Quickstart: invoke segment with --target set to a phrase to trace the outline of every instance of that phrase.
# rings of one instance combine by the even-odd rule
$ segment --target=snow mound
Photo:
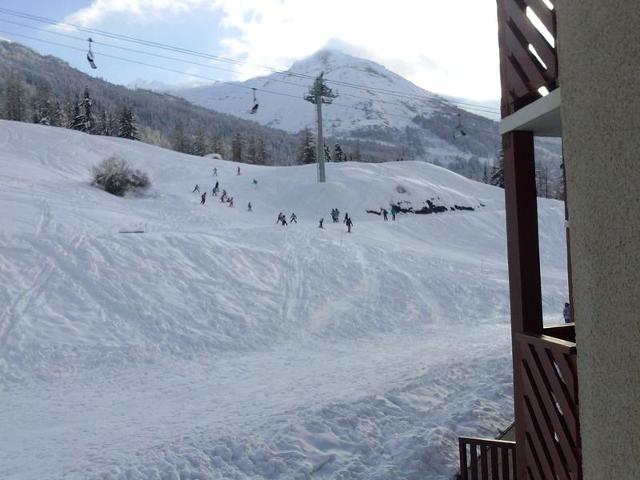
[[[503,192],[426,163],[328,164],[328,183],[317,185],[315,166],[269,167],[236,164],[222,160],[194,157],[127,140],[92,136],[62,129],[0,121],[0,415],[0,477],[15,479],[63,478],[225,478],[450,478],[456,463],[456,435],[489,434],[508,423],[510,415],[510,353]],[[563,206],[557,201],[539,201],[545,308],[549,321],[559,318],[566,293]],[[116,197],[89,185],[91,166],[114,154],[149,174],[153,186],[144,196]],[[417,210],[429,199],[440,205],[474,207],[427,215],[401,214],[395,223],[365,212],[403,201]],[[354,233],[329,220],[332,207],[351,214]],[[216,179],[236,203],[232,209],[210,194]],[[299,223],[284,227],[276,224],[277,213],[296,213]],[[194,185],[209,192],[204,207]],[[316,228],[323,216],[326,229]]]

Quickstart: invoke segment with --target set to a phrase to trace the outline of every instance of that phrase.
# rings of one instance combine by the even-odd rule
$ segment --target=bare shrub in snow
[[[99,165],[92,167],[92,185],[97,185],[113,195],[122,196],[128,191],[134,189],[144,189],[149,187],[151,183],[147,174],[139,170],[133,170],[125,160],[116,156],[112,156],[104,160]]]

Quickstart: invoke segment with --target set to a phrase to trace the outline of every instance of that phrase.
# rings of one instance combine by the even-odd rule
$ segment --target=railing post
[[[532,132],[511,132],[503,136],[505,196],[511,316],[514,382],[514,411],[516,434],[515,463],[519,471],[515,472],[515,479],[524,479],[526,463],[526,414],[523,400],[522,365],[519,349],[518,334],[525,333],[541,333],[543,328],[541,294],[536,186],[535,179],[534,142]]]

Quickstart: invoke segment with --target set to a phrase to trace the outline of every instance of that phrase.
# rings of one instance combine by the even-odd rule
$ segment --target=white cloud
[[[244,58],[254,64],[287,67],[293,59],[304,57],[325,46],[330,38],[348,53],[359,55],[366,51],[369,58],[378,61],[431,91],[475,98],[499,97],[499,72],[495,0],[395,0],[391,2],[364,0],[325,0],[321,3],[306,0],[215,0],[225,14],[224,25],[238,30],[241,34],[226,39],[227,54]],[[266,73],[261,69],[246,67],[243,72],[244,77]]]
[[[309,55],[327,45],[339,48],[347,53],[366,57],[379,62],[423,87],[434,92],[476,99],[499,98],[499,73],[495,0],[324,0],[320,2],[309,0],[94,0],[91,5],[68,16],[65,21],[95,27],[112,15],[123,16],[140,24],[171,20],[174,15],[191,13],[201,7],[222,12],[224,32],[231,32],[222,40],[224,55],[242,59],[253,65],[266,65],[286,69],[292,61]],[[249,66],[239,67],[238,79],[268,73],[265,69]],[[206,45],[206,32],[194,32],[194,36],[200,35]],[[136,36],[144,38],[144,28]],[[172,43],[169,36],[165,42]]]
[[[68,23],[78,24],[85,27],[94,27],[104,20],[107,16],[115,14],[124,14],[135,17],[139,21],[146,22],[162,20],[167,18],[171,15],[186,13],[196,7],[213,4],[211,0],[94,0],[90,5],[75,12],[66,17],[64,21]]]

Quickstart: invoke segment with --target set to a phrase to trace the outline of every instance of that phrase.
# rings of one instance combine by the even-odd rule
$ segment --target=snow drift
[[[196,478],[201,479],[296,478],[377,479],[450,478],[457,462],[456,437],[461,434],[490,434],[509,423],[511,397],[508,304],[503,192],[421,161],[380,164],[328,164],[328,183],[317,185],[315,166],[267,167],[240,165],[214,159],[193,157],[126,140],[91,136],[67,130],[1,121],[0,126],[0,422],[0,477],[16,479],[65,478]],[[539,201],[545,313],[548,321],[558,321],[566,293],[566,277],[562,203]],[[89,185],[90,167],[115,154],[151,176],[152,188],[141,196],[116,197]],[[474,207],[474,211],[451,210],[431,215],[400,215],[395,223],[364,212],[402,201],[417,208],[430,198],[442,205]],[[354,218],[353,234],[347,234],[344,225],[330,223],[330,210],[335,207]],[[234,209],[210,194],[215,180],[235,199]],[[284,228],[275,223],[278,212],[297,214],[299,223]],[[193,185],[210,192],[204,207]],[[325,217],[325,230],[316,227],[320,218]]]

